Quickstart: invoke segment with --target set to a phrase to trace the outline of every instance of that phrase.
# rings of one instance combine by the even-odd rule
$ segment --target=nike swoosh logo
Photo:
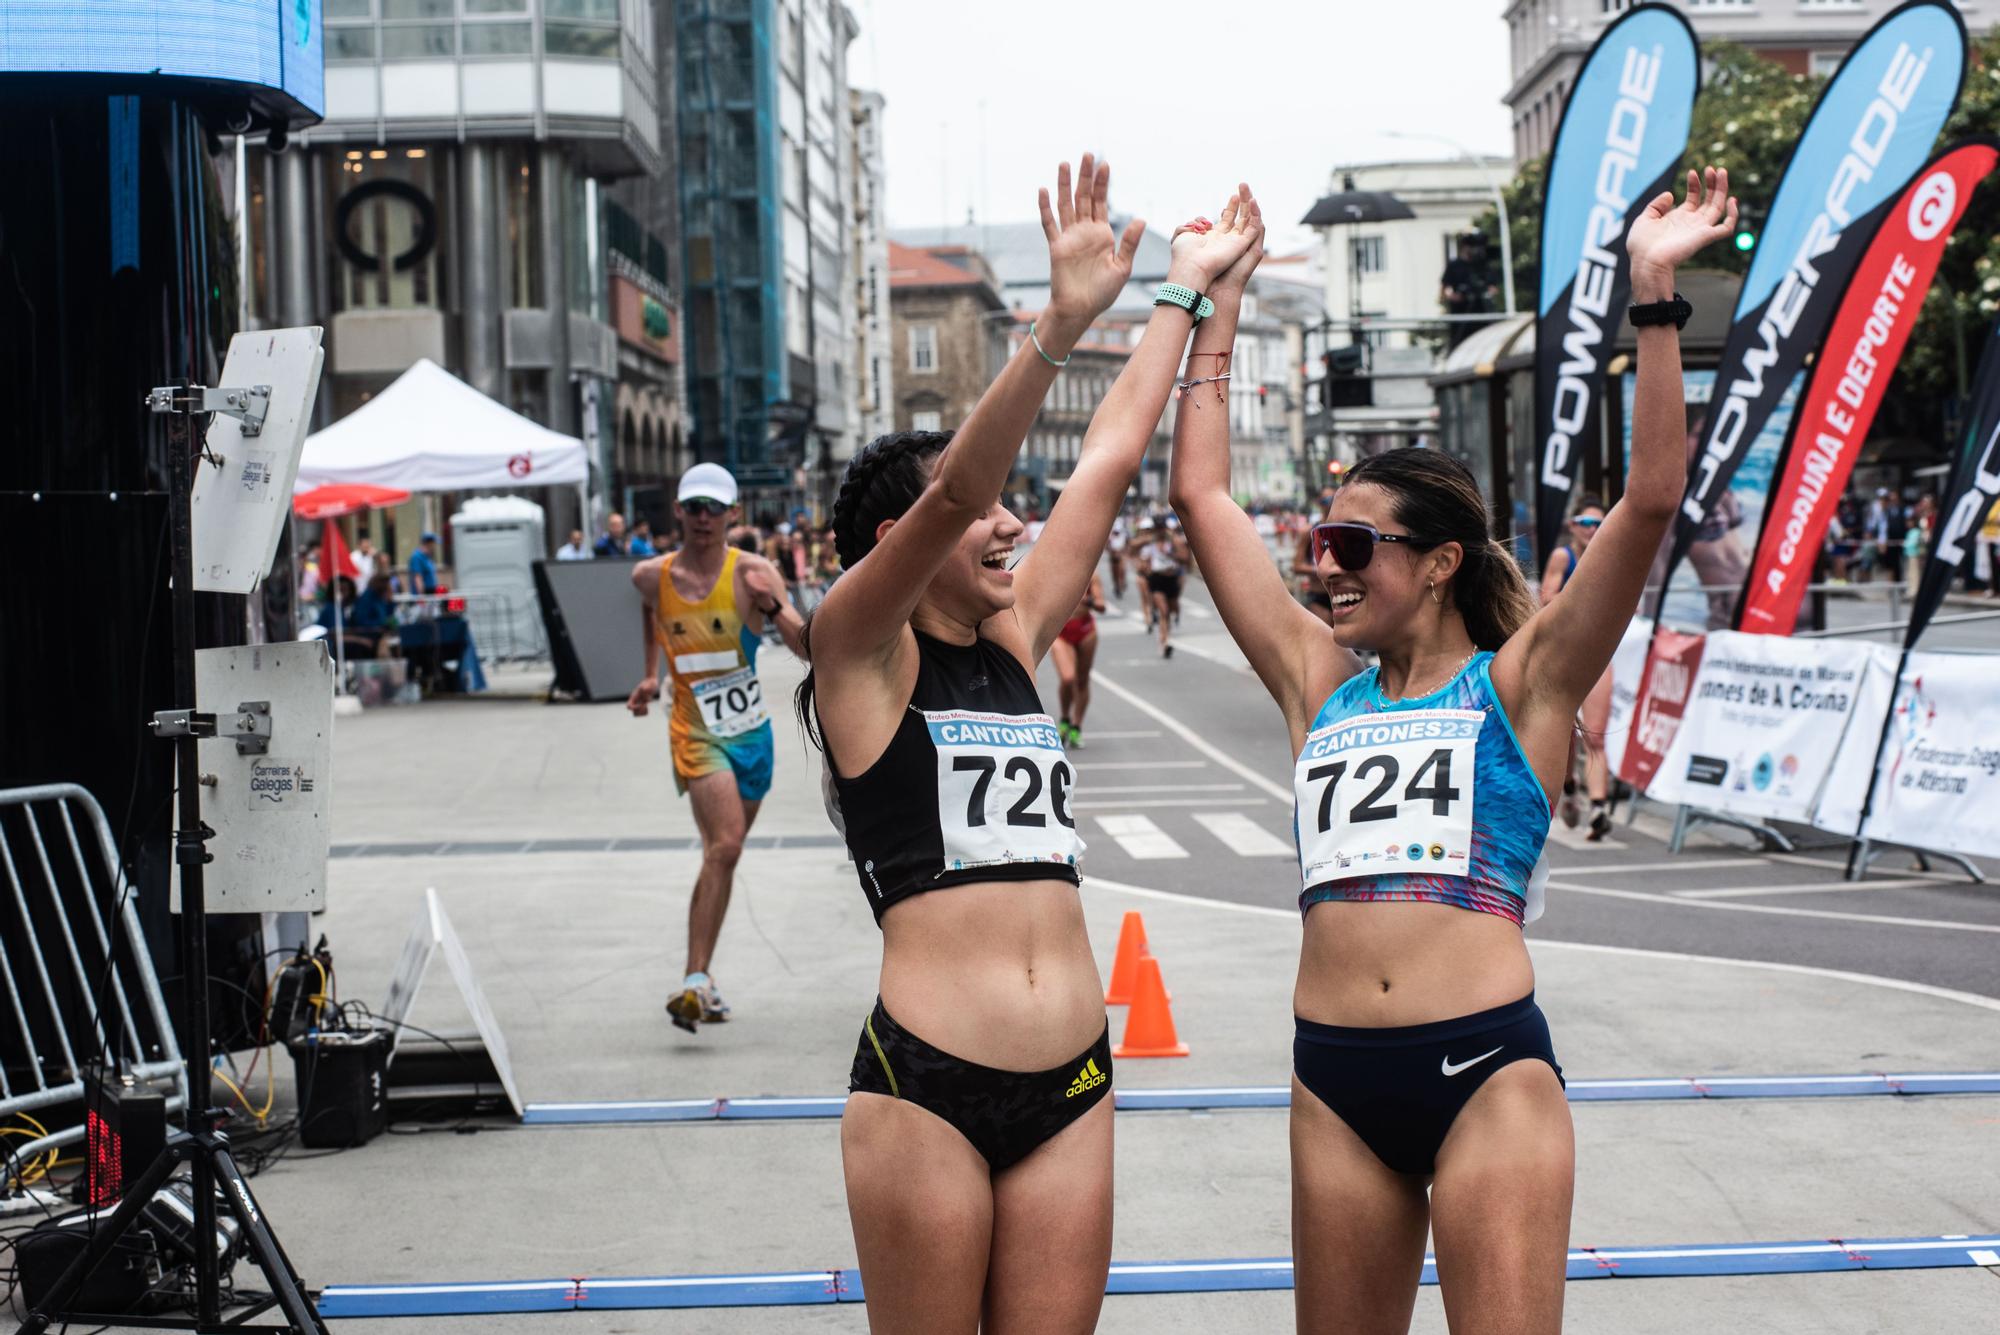
[[[1452,1077],[1498,1053],[1505,1047],[1503,1045],[1488,1052],[1458,1064],[1454,1064],[1447,1054],[1443,1059],[1441,1065],[1442,1074],[1448,1077]]]

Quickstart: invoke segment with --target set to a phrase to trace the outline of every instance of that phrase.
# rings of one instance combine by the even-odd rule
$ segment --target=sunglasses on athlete
[[[1594,529],[1602,524],[1602,517],[1577,517],[1570,521],[1573,525],[1581,529]]]
[[[1408,534],[1386,534],[1369,525],[1351,522],[1336,521],[1317,524],[1312,530],[1312,552],[1315,563],[1330,551],[1341,570],[1352,572],[1366,568],[1372,560],[1377,543],[1404,543],[1420,549],[1436,546]]]
[[[727,512],[730,507],[718,500],[703,498],[692,498],[678,502],[682,510],[691,514],[710,516],[719,516]]]

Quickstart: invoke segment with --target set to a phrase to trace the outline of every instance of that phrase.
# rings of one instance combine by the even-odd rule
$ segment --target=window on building
[[[1385,255],[1385,238],[1379,235],[1357,237],[1353,240],[1355,268],[1363,275],[1381,273],[1386,270]]]
[[[911,420],[912,424],[911,429],[915,431],[938,432],[942,430],[942,414],[938,410],[912,412]]]
[[[1813,51],[1810,56],[1810,73],[1815,77],[1824,77],[1829,78],[1837,71],[1844,59],[1844,53],[1835,51]]]
[[[910,365],[913,372],[929,373],[937,371],[938,354],[936,326],[916,325],[910,328]]]

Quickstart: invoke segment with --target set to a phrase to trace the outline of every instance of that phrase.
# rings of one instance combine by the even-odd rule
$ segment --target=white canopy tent
[[[298,471],[297,491],[331,483],[367,483],[417,492],[462,491],[587,484],[588,470],[584,442],[536,424],[480,392],[428,359],[422,359],[366,404],[305,441]]]

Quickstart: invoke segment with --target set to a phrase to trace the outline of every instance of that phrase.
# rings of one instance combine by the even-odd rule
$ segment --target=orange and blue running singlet
[[[676,789],[685,794],[688,781],[725,770],[733,771],[741,797],[748,802],[762,799],[771,787],[774,751],[772,727],[755,663],[760,641],[745,625],[736,607],[734,578],[740,551],[729,548],[717,579],[706,597],[694,602],[680,596],[671,579],[672,554],[661,563],[656,611],[656,633],[666,657],[667,679],[672,692],[669,721]]]

